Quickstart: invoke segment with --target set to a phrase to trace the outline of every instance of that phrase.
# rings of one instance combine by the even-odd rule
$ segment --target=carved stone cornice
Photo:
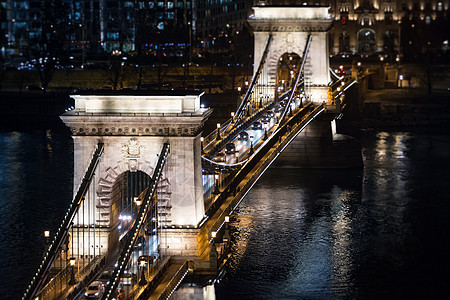
[[[300,20],[302,21],[291,19],[249,19],[248,21],[252,28],[256,32],[325,32],[329,30],[333,22],[332,19],[316,19]]]
[[[202,113],[192,114],[141,114],[121,115],[117,114],[113,115],[81,114],[74,112],[65,113],[60,117],[69,128],[73,136],[197,136],[202,130],[205,122],[212,112],[209,108]]]

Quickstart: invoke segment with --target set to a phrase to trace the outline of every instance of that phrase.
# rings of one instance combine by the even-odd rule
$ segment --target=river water
[[[450,276],[450,198],[447,193],[450,182],[450,135],[437,134],[365,131],[360,138],[363,149],[364,170],[292,170],[270,169],[254,187],[241,204],[232,222],[234,251],[224,277],[215,284],[216,299],[427,299],[436,298],[446,291]],[[43,233],[46,229],[55,230],[72,196],[73,149],[70,135],[60,126],[51,129],[0,133],[0,214],[0,299],[19,299],[38,264],[44,246]]]

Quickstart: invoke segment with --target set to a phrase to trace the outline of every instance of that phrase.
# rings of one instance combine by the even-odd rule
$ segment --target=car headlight
[[[99,294],[99,292],[95,293],[95,296],[98,296]]]
[[[85,296],[88,296],[88,293],[86,291]]]

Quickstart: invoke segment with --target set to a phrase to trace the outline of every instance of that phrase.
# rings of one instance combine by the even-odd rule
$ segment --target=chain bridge
[[[213,110],[200,106],[202,91],[147,92],[86,92],[72,95],[76,105],[61,116],[62,121],[69,127],[74,141],[74,197],[57,231],[47,234],[48,244],[42,260],[24,293],[23,299],[81,299],[92,280],[103,284],[95,297],[103,299],[168,299],[185,277],[194,274],[214,278],[228,258],[230,238],[228,222],[236,208],[257,181],[271,165],[300,167],[316,165],[327,166],[360,157],[348,157],[335,143],[336,134],[333,121],[341,116],[346,105],[345,92],[356,83],[355,78],[337,76],[330,71],[327,32],[332,22],[326,6],[256,6],[249,22],[253,29],[255,39],[254,72],[252,80],[231,118],[206,136],[202,128]]]

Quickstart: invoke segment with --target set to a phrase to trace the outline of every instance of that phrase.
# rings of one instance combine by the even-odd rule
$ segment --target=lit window
[[[426,24],[430,24],[431,22],[431,17],[430,16],[426,16],[425,20]]]
[[[438,2],[437,5],[437,9],[438,11],[442,11],[443,9],[443,7],[442,2]]]
[[[159,22],[157,26],[158,29],[160,30],[164,30],[164,22]]]

